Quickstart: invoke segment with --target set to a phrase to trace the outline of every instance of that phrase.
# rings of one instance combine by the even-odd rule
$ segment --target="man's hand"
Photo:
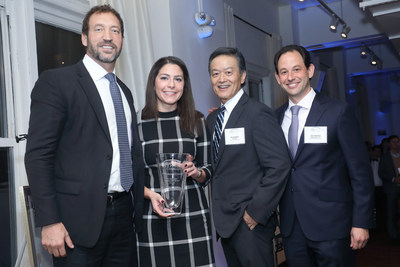
[[[351,242],[350,247],[354,250],[362,249],[367,244],[369,237],[369,231],[368,229],[360,228],[353,227],[351,230]]]
[[[209,114],[216,110],[217,109],[219,108],[216,107],[210,107],[212,108],[208,109],[208,114]]]
[[[42,227],[42,244],[45,249],[51,254],[55,257],[66,257],[65,242],[70,249],[75,248],[70,237],[63,224],[61,222],[45,226]]]
[[[253,219],[247,212],[246,210],[243,217],[243,218],[247,225],[250,229],[251,230],[252,230],[257,226],[258,222]]]

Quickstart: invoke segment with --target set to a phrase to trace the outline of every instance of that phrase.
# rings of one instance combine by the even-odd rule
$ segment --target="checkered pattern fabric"
[[[153,266],[215,266],[212,245],[212,238],[209,207],[202,185],[189,177],[187,182],[183,205],[182,214],[168,219],[160,218],[153,213],[150,201],[145,200],[143,230],[138,236],[138,253],[140,266],[144,267]],[[160,119],[140,120],[141,113],[138,117],[140,138],[143,148],[146,171],[145,186],[160,194],[160,188],[155,155],[157,153],[189,153],[194,156],[195,165],[203,168],[210,178],[210,136],[206,129],[206,122],[202,119],[202,128],[198,129],[194,138],[183,131],[178,124],[180,119],[176,112],[160,113]]]

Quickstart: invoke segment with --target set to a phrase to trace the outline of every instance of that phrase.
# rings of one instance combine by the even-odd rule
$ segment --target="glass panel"
[[[0,147],[0,216],[0,256],[0,266],[11,266],[11,249],[14,245],[12,242],[11,235],[14,233],[11,233],[11,224],[10,195],[10,191],[11,171],[11,166],[10,162],[11,158],[10,148],[4,148]]]
[[[4,66],[4,62],[3,51],[0,50],[0,139],[1,137],[5,138],[8,137],[7,134],[7,113],[6,96],[5,75]],[[3,43],[1,29],[1,24],[0,27],[0,48],[4,47],[3,46]]]
[[[35,21],[37,46],[38,68],[39,74],[46,69],[56,68],[73,64],[81,60],[86,52],[85,48],[81,42],[81,35],[45,24]]]

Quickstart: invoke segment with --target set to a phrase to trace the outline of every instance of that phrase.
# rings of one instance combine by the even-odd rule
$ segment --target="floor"
[[[357,263],[356,267],[400,267],[400,245],[392,245],[386,233],[382,231],[371,231],[370,234],[370,239],[367,245],[364,249],[360,250],[357,256]],[[288,264],[286,262],[279,265],[279,267],[288,267]]]
[[[372,231],[370,234],[370,239],[366,247],[359,252],[357,256],[357,267],[396,267],[400,266],[400,245],[391,245],[390,241],[385,232],[377,232]]]

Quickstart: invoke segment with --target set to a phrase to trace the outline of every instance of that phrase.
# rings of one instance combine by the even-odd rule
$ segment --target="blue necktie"
[[[125,191],[129,191],[133,183],[133,175],[131,154],[128,136],[126,119],[121,95],[119,88],[116,81],[115,75],[113,73],[109,73],[104,77],[110,81],[110,91],[114,106],[115,113],[116,117],[117,130],[118,136],[118,142],[120,154],[120,179],[121,185]]]
[[[214,148],[214,158],[215,162],[216,162],[218,158],[219,142],[221,138],[222,133],[222,129],[224,120],[224,113],[226,109],[225,106],[221,106],[220,111],[217,118],[215,126],[214,136],[213,140]]]
[[[298,146],[298,113],[301,107],[302,106],[295,105],[291,107],[292,117],[291,125],[290,125],[289,129],[288,138],[289,148],[291,152],[292,156],[292,158],[294,158],[296,154]]]

